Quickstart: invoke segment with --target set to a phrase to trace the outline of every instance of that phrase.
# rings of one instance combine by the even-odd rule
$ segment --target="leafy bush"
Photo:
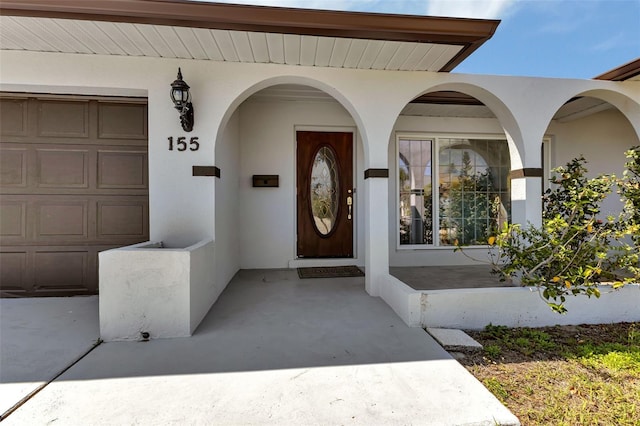
[[[556,312],[564,314],[566,297],[580,295],[600,297],[599,284],[609,281],[616,289],[630,282],[640,282],[639,254],[640,238],[640,147],[633,147],[627,154],[628,161],[622,179],[604,174],[590,179],[586,177],[586,160],[582,157],[571,160],[566,166],[555,169],[551,181],[554,185],[543,194],[542,227],[505,223],[495,236],[489,237],[487,242],[492,248],[489,255],[494,272],[500,275],[502,280],[515,278],[521,285],[536,287],[544,301]],[[604,219],[600,217],[601,203],[612,191],[616,184],[626,206],[618,217],[611,216]]]

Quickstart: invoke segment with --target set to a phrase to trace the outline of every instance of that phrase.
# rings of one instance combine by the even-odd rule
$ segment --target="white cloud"
[[[381,0],[197,0],[199,1],[257,5],[260,6],[270,6],[296,8],[313,9],[338,10],[374,10]]]
[[[503,18],[512,10],[519,0],[195,0],[206,2],[225,2],[229,3],[296,8],[354,11],[362,11],[378,13],[393,13],[419,15],[476,18],[492,19]]]
[[[508,11],[515,6],[517,0],[430,0],[427,9],[427,15],[436,16],[442,16],[471,18],[494,19],[504,18]]]
[[[624,35],[622,33],[618,33],[594,45],[591,49],[593,51],[606,51],[620,47],[621,44],[624,43],[625,39]]]

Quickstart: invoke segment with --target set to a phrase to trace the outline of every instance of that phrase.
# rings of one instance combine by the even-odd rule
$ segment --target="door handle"
[[[353,201],[352,196],[348,196],[346,200],[346,203],[348,207],[348,220],[351,220],[352,218],[352,207]]]

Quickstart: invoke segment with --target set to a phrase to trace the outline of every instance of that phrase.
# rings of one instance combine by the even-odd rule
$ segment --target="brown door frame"
[[[330,258],[340,259],[355,258],[357,254],[357,227],[355,222],[357,205],[355,186],[357,181],[356,178],[357,153],[356,145],[357,129],[353,127],[327,127],[301,126],[294,129],[294,154],[295,171],[294,175],[296,180],[295,189],[295,195],[294,212],[295,216],[294,229],[296,237],[295,242],[296,258],[301,259],[332,259]],[[298,220],[300,195],[298,188],[298,173],[299,169],[298,158],[298,132],[327,133],[348,133],[351,135],[350,144],[351,157],[349,166],[351,171],[350,176],[350,186],[353,202],[351,214],[350,235],[351,242],[350,247],[349,254],[345,256],[300,256],[299,249]],[[346,204],[346,186],[341,198],[339,195],[339,203]],[[345,207],[341,205],[341,210]],[[346,216],[346,209],[344,211]]]

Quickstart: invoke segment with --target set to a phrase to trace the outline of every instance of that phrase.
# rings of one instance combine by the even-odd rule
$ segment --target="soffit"
[[[615,108],[611,104],[598,98],[588,97],[578,97],[580,98],[575,98],[564,104],[557,112],[554,116],[553,119],[559,122],[567,122],[586,117],[593,114]]]
[[[346,68],[432,71],[449,71],[492,36],[500,21],[312,10],[160,0],[94,0],[90,2],[75,0],[53,2],[32,0],[12,1],[3,0],[0,4],[0,49],[130,56],[144,56],[256,63],[267,63]]]
[[[0,48],[8,50],[26,50],[30,51],[174,58],[253,63],[269,63],[310,66],[369,69],[439,71],[460,52],[463,46],[436,44],[310,36],[167,26],[44,18],[12,17],[1,16],[0,21]]]

